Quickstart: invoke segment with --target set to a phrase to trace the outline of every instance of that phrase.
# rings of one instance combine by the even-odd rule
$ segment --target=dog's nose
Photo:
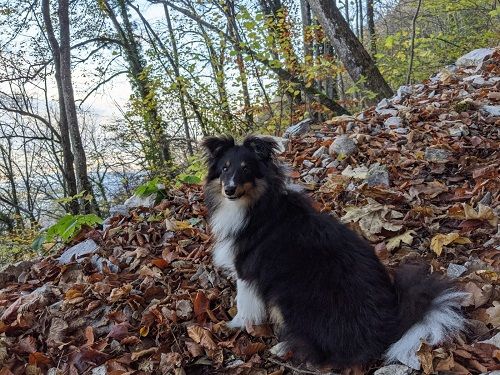
[[[236,190],[236,186],[232,185],[228,186],[225,186],[224,189],[226,195],[229,196],[233,196],[235,194]]]

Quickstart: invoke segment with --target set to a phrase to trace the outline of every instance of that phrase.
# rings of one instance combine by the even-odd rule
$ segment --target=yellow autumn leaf
[[[139,332],[140,334],[140,336],[145,337],[148,335],[149,331],[149,326],[144,326],[142,327],[141,327]]]
[[[467,204],[463,204],[465,216],[466,219],[479,220],[487,220],[491,226],[496,227],[498,222],[498,218],[494,211],[493,211],[491,207],[479,203],[478,205],[477,212],[474,208]]]
[[[467,244],[472,242],[468,238],[460,236],[460,233],[452,232],[454,233],[442,234],[437,234],[431,239],[431,243],[430,247],[438,256],[442,254],[443,247],[452,243],[463,244]]]
[[[191,224],[187,221],[176,221],[175,223],[177,231],[178,230],[180,230],[192,228]]]
[[[402,234],[396,236],[389,239],[386,244],[387,251],[391,251],[397,248],[401,245],[401,241],[402,242],[410,246],[413,241],[413,236],[416,235],[416,232],[412,230],[408,230]]]

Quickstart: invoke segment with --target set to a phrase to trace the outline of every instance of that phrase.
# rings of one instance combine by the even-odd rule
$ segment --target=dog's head
[[[220,194],[222,198],[234,201],[239,200],[244,200],[249,203],[259,198],[267,185],[266,179],[276,169],[275,160],[275,153],[277,149],[277,144],[271,137],[248,136],[241,145],[235,144],[233,137],[208,137],[203,140],[202,145],[206,153],[209,168],[206,185],[212,194]]]

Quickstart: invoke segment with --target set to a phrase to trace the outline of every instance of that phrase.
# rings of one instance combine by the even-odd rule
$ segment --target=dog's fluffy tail
[[[421,368],[416,353],[423,341],[432,346],[452,338],[464,329],[466,321],[460,310],[460,303],[468,294],[454,289],[452,283],[435,275],[428,275],[424,266],[404,265],[396,271],[394,283],[398,295],[400,326],[398,340],[390,346],[385,355],[386,361],[390,363],[399,361],[415,369]]]

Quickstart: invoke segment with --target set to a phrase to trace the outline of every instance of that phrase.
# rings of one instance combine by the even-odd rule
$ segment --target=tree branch
[[[299,78],[294,76],[288,71],[280,67],[276,67],[272,65],[269,59],[263,57],[258,54],[246,44],[240,44],[226,32],[207,22],[201,17],[186,9],[180,7],[168,0],[149,0],[150,3],[160,3],[165,4],[211,30],[222,36],[234,46],[238,44],[242,51],[251,56],[256,60],[270,69],[282,79],[297,84],[305,93],[309,97],[313,100],[315,100],[340,115],[345,114],[350,114],[349,111],[331,99],[326,95],[318,90],[314,87],[307,87],[305,82]]]

